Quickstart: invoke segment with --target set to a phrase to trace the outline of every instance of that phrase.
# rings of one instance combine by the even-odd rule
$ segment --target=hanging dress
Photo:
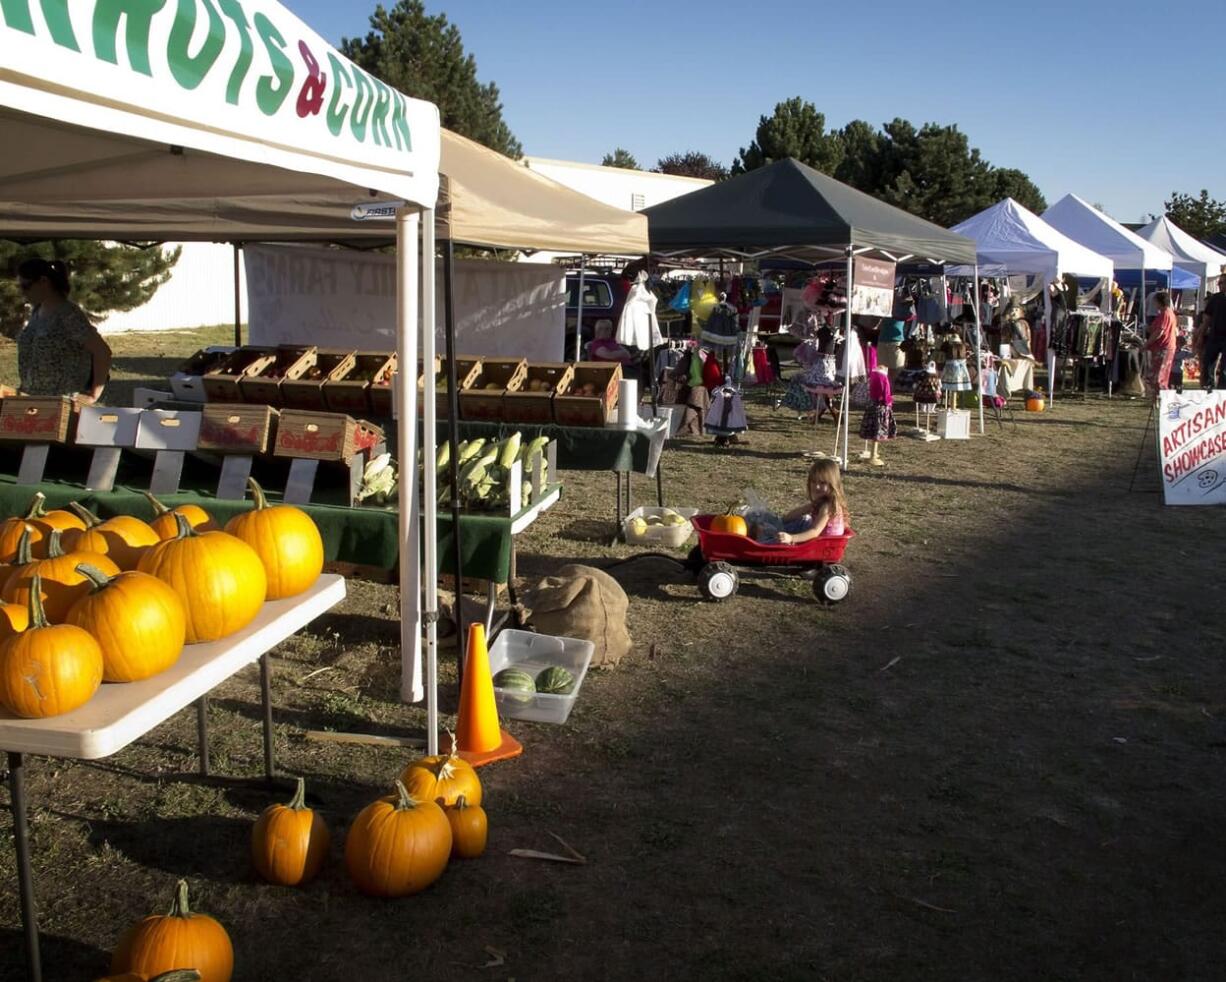
[[[643,278],[635,282],[630,290],[622,310],[615,339],[622,345],[644,351],[654,348],[664,342],[659,326],[656,313],[658,299],[647,287]]]

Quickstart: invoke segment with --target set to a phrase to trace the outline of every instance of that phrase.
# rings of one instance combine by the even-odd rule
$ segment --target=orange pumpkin
[[[469,806],[480,806],[482,799],[482,788],[475,769],[456,752],[454,737],[450,754],[423,757],[409,763],[399,777],[411,796],[417,800],[436,802],[444,806],[454,805],[460,796],[464,796]]]
[[[28,608],[17,604],[10,604],[0,603],[0,642],[1,642],[27,629],[29,623],[28,614]]]
[[[34,509],[39,496],[34,500],[27,511],[27,516],[9,518],[0,523],[0,563],[15,563],[17,555],[18,547],[23,531],[29,530],[31,539],[31,547],[43,538],[43,532],[31,524],[27,517]]]
[[[65,547],[71,550],[88,551],[109,556],[122,570],[133,570],[145,549],[161,540],[158,534],[146,523],[135,517],[122,515],[103,520],[76,501],[68,505],[86,525],[85,530],[71,530],[64,533],[63,538]]]
[[[453,837],[452,856],[458,858],[476,858],[484,852],[486,846],[488,833],[488,819],[485,811],[479,806],[469,806],[464,795],[460,795],[454,805],[446,809],[446,813]]]
[[[104,680],[110,682],[133,682],[158,674],[177,662],[184,646],[186,633],[186,613],[183,602],[171,587],[155,577],[134,570],[111,575],[83,562],[76,570],[91,584],[90,592],[76,601],[67,613],[66,621],[88,631],[98,642],[104,659]]]
[[[712,531],[744,536],[748,535],[748,528],[745,519],[739,515],[731,514],[714,516],[710,526]]]
[[[153,508],[154,518],[148,523],[162,541],[178,537],[178,528],[175,516],[180,514],[185,516],[193,529],[200,532],[218,530],[220,525],[202,508],[194,504],[183,504],[170,509],[148,492],[143,493]]]
[[[32,554],[32,546],[35,540],[35,536],[42,535],[31,526],[25,525],[19,538],[16,553],[11,564],[0,568],[0,600],[2,600],[10,580],[15,580],[23,569],[32,564],[35,560]]]
[[[36,573],[27,600],[29,626],[26,630],[0,643],[0,704],[16,715],[25,718],[45,718],[70,712],[88,701],[101,685],[103,665],[102,653],[95,639],[79,627],[64,624],[50,625],[44,614],[40,579]]]
[[[62,623],[67,617],[69,610],[75,602],[90,592],[91,582],[76,569],[82,563],[95,567],[110,576],[120,573],[119,567],[105,555],[78,551],[64,552],[60,539],[61,533],[55,529],[47,538],[47,557],[24,566],[6,582],[0,599],[11,603],[26,604],[34,577],[40,576],[44,592],[42,599],[47,619],[53,623]]]
[[[254,507],[251,511],[234,516],[225,527],[225,531],[250,545],[258,554],[267,574],[267,600],[277,600],[301,594],[316,581],[323,569],[324,555],[322,539],[314,520],[302,510],[291,505],[269,506],[263,490],[255,480],[249,478],[248,483],[253,494]]]
[[[33,498],[25,519],[39,534],[32,543],[32,550],[35,558],[43,558],[46,554],[47,542],[51,533],[55,531],[82,530],[85,526],[83,521],[73,513],[63,509],[45,510],[45,495],[38,491]]]
[[[383,897],[401,897],[418,892],[436,881],[447,866],[452,846],[450,825],[441,807],[431,801],[418,801],[410,796],[403,783],[397,781],[397,794],[379,799],[366,807],[355,819],[346,839],[345,856],[348,872],[359,890],[369,895]]]
[[[134,972],[147,977],[174,970],[188,964],[198,973],[202,982],[229,982],[233,973],[233,948],[227,933],[220,923],[207,915],[191,912],[188,901],[188,886],[185,880],[179,880],[169,914],[148,916],[127,930],[118,943],[112,957],[111,973]]]
[[[250,624],[260,610],[266,596],[266,575],[259,557],[251,547],[235,537],[221,531],[195,532],[185,515],[176,514],[179,535],[151,547],[140,560],[138,570],[155,576],[175,590],[184,602],[187,613],[187,644],[211,641],[233,634]]]
[[[255,823],[252,832],[252,852],[253,862],[260,876],[271,883],[287,886],[300,886],[312,880],[322,867],[329,851],[330,833],[323,818],[305,805],[305,781],[300,776],[294,797],[287,805],[276,804],[267,808]]]

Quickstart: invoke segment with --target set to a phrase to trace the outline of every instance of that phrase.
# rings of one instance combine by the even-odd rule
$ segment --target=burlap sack
[[[581,565],[567,565],[551,576],[546,577],[524,594],[521,615],[538,633],[589,640],[596,646],[591,666],[613,667],[632,648],[632,642],[626,624],[628,600],[624,590],[611,576],[601,570]]]

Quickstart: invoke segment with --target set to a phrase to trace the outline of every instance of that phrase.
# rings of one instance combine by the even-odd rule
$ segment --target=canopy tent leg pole
[[[426,669],[425,692],[427,707],[427,753],[434,756],[438,751],[438,614],[437,485],[436,446],[437,383],[434,365],[436,350],[436,273],[435,214],[433,209],[425,209],[422,215],[421,241],[422,309],[421,345],[424,384],[422,397],[423,499],[422,503],[424,548],[423,565],[425,583],[424,614],[426,633]]]
[[[576,334],[574,348],[574,362],[581,361],[582,339],[582,330],[584,299],[586,256],[581,254],[579,272],[576,320]]]
[[[976,263],[973,270],[973,293],[974,301],[972,305],[974,312],[976,361],[977,369],[977,384],[979,392],[979,432],[982,436],[985,431],[984,408],[984,399],[986,394],[983,388],[983,375],[981,345],[982,331],[979,298],[979,273],[978,264]]]
[[[400,621],[401,665],[401,698],[414,703],[422,698],[419,522],[417,487],[417,394],[416,390],[418,347],[418,241],[420,218],[417,212],[402,208],[396,211],[397,293],[397,368],[394,375],[398,464]]]
[[[234,302],[234,343],[236,347],[241,346],[241,303],[240,280],[240,243],[235,242],[232,247],[233,251],[233,280]]]
[[[444,305],[444,348],[447,361],[449,467],[448,474],[455,583],[454,619],[457,635],[457,685],[462,682],[466,644],[466,634],[462,607],[463,557],[458,480],[459,474],[459,417],[457,357],[455,335],[454,283],[454,242],[449,238],[444,241],[443,255]]]
[[[1044,278],[1042,282],[1042,287],[1044,302],[1044,319],[1047,337],[1046,342],[1046,359],[1048,367],[1049,395],[1048,402],[1049,406],[1054,404],[1055,364],[1056,364],[1053,340],[1054,330],[1054,324],[1052,318],[1052,308],[1050,288],[1051,284]]]
[[[842,469],[847,472],[849,465],[849,438],[850,394],[851,385],[850,372],[851,346],[856,340],[853,333],[851,303],[854,269],[854,247],[850,243],[846,250],[846,275],[844,329],[844,390],[842,419],[843,440]]]

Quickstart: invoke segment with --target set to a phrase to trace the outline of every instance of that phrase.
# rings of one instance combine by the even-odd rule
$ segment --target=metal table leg
[[[263,724],[264,756],[265,774],[267,782],[272,783],[274,775],[274,760],[272,707],[270,691],[270,667],[267,652],[259,658]]]
[[[208,742],[208,696],[204,695],[197,702],[197,718],[200,772],[202,776],[210,776],[210,766]]]
[[[492,632],[497,599],[497,585],[492,579],[487,582],[487,599],[485,619],[485,631],[487,639]]]
[[[32,878],[24,781],[24,754],[8,752],[8,762],[14,830],[14,838],[18,872],[20,902],[25,939],[27,962],[27,974],[31,982],[42,982],[42,977],[38,929]]]
[[[664,491],[662,473],[662,461],[658,461],[656,468],[657,502],[658,506],[663,507],[665,503],[664,498]]]

